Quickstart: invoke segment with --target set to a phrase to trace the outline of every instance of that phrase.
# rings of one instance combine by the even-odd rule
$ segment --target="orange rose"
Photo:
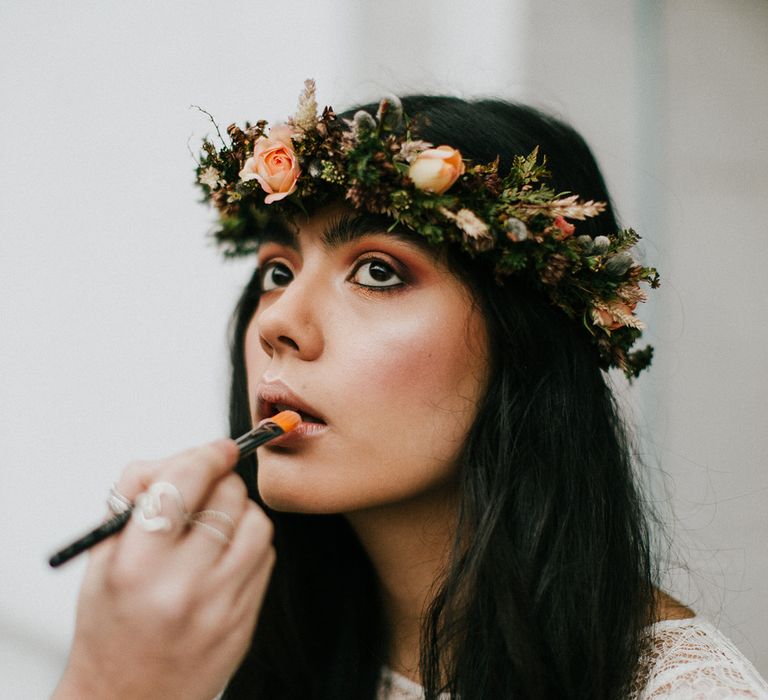
[[[408,175],[417,189],[442,194],[450,188],[460,175],[464,173],[465,167],[459,151],[449,146],[444,145],[436,148],[427,149],[419,154],[410,166]]]
[[[271,129],[268,137],[262,137],[258,139],[254,147],[253,155],[247,159],[239,175],[242,181],[256,179],[267,194],[265,198],[265,203],[269,204],[282,199],[295,191],[300,171],[295,153],[292,146],[291,137],[293,130],[289,125],[277,125]]]

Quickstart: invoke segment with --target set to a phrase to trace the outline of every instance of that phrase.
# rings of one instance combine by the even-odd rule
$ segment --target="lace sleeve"
[[[678,700],[724,700],[734,698],[749,698],[761,700],[768,700],[768,686],[752,665],[725,636],[709,623],[699,618],[692,618],[687,620],[665,621],[653,626],[652,649],[644,665],[646,682],[644,688],[634,696],[638,700],[654,700],[660,698],[674,698]]]

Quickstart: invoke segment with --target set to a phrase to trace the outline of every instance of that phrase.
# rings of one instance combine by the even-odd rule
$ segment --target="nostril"
[[[278,338],[279,341],[295,350],[299,350],[297,343],[290,338],[281,334]]]
[[[272,357],[274,351],[272,345],[265,339],[263,335],[259,335],[259,339],[261,347],[265,354],[266,354],[270,357]]]

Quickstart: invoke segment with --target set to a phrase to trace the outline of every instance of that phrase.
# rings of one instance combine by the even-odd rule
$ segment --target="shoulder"
[[[755,698],[761,700],[768,700],[768,686],[752,665],[724,635],[705,619],[697,616],[683,619],[669,619],[660,621],[650,627],[650,648],[642,665],[643,685],[634,696],[638,700],[651,700],[674,697],[680,700],[703,700],[733,698]]]

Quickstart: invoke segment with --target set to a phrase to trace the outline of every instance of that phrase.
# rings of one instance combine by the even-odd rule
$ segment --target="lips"
[[[323,420],[298,408],[297,406],[289,404],[281,403],[269,404],[268,402],[267,407],[268,412],[272,415],[287,410],[298,412],[303,423],[326,423]]]
[[[326,424],[326,421],[319,411],[306,402],[283,383],[277,381],[258,384],[256,395],[256,413],[259,421],[271,417],[284,410],[296,411],[301,417],[304,423]]]

